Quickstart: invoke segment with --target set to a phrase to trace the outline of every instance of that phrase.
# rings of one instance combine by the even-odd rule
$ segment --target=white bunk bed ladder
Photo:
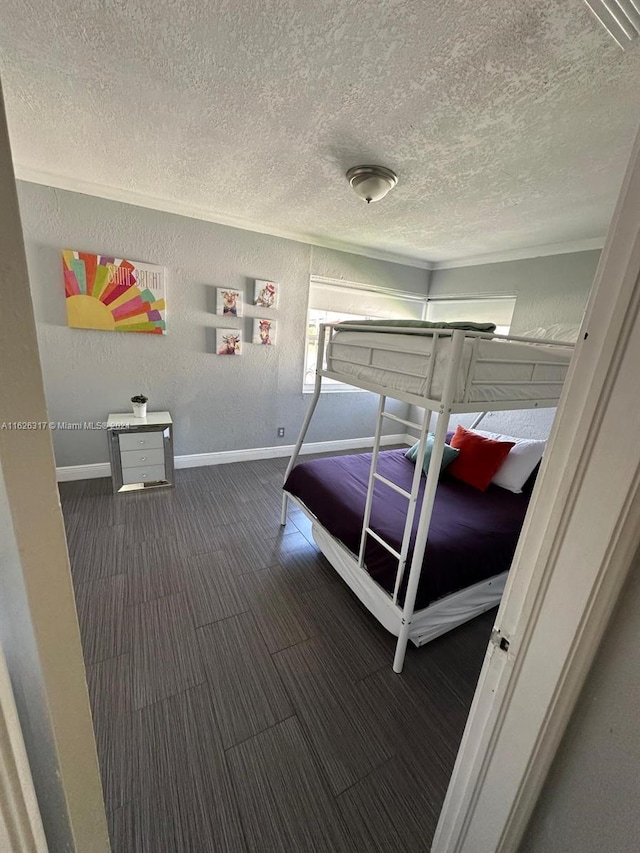
[[[368,487],[359,552],[358,564],[361,569],[365,569],[365,553],[367,537],[373,538],[399,561],[393,593],[393,603],[397,604],[399,590],[406,566],[419,491],[422,468],[421,460],[423,459],[431,412],[426,410],[422,424],[416,424],[386,411],[386,396],[380,396]],[[381,436],[385,418],[420,431],[419,448],[410,492],[377,472]],[[393,546],[371,528],[370,523],[376,482],[381,482],[408,500],[408,508],[400,551],[396,550]]]

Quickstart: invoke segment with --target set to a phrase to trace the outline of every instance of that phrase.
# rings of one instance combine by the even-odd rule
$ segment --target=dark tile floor
[[[495,615],[493,611],[420,649],[410,648],[402,676],[391,671],[394,641],[361,606],[314,547],[307,520],[299,510],[291,509],[285,530],[278,525],[284,458],[178,471],[176,488],[113,496],[107,479],[68,483],[60,486],[113,849],[117,853],[272,853],[428,851]]]

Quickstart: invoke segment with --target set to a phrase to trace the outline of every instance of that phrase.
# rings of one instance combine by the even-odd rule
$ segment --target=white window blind
[[[516,301],[516,296],[488,296],[479,298],[463,297],[457,298],[431,298],[428,303],[426,313],[426,319],[433,322],[445,322],[468,321],[480,323],[492,323],[496,325],[496,331],[500,334],[508,334],[510,328]]]
[[[303,391],[309,391],[313,388],[317,356],[319,327],[321,323],[331,323],[346,320],[381,319],[424,319],[434,322],[468,321],[482,323],[495,323],[497,333],[508,334],[517,297],[511,295],[461,296],[433,297],[376,287],[372,285],[338,281],[311,276],[310,284],[309,305],[307,319],[304,380]],[[323,390],[331,391],[352,390],[350,386],[326,378],[323,383]]]
[[[427,296],[414,295],[398,292],[346,285],[326,283],[312,279],[310,289],[309,310],[322,311],[345,315],[345,319],[353,317],[393,319],[422,319]]]
[[[319,328],[321,323],[339,322],[345,320],[386,319],[424,319],[426,306],[426,295],[416,294],[381,288],[365,284],[350,283],[311,277],[307,326],[305,357],[304,391],[312,390],[314,381],[317,353]],[[350,387],[326,378],[323,383],[323,391],[354,390]]]

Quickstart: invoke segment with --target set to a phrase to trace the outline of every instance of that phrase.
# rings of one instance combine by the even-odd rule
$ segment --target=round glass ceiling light
[[[386,167],[371,165],[350,167],[346,175],[352,188],[357,196],[368,203],[378,201],[385,197],[390,190],[397,184],[397,175]]]

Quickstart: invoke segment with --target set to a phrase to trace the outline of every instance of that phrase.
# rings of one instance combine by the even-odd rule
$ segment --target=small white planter
[[[132,403],[133,409],[133,416],[137,418],[145,418],[147,411],[147,403]]]

